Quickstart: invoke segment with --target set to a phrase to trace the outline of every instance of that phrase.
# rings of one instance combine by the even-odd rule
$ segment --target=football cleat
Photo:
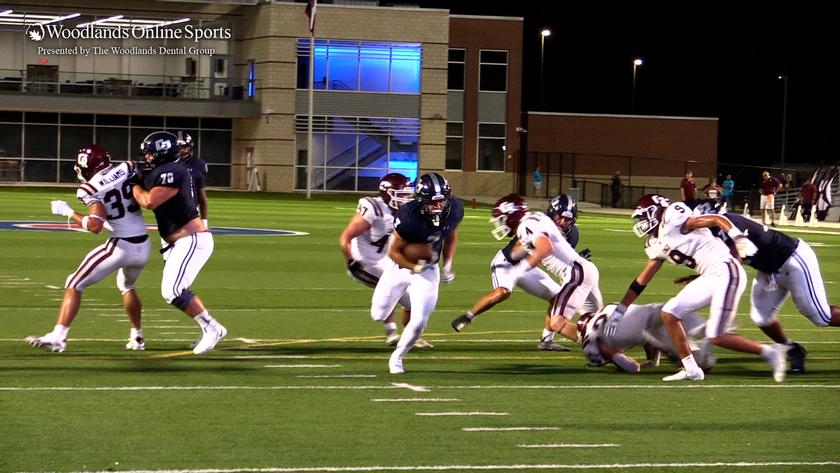
[[[385,343],[390,346],[395,346],[398,342],[400,338],[400,334],[395,330],[391,330],[386,332],[385,339]]]
[[[704,378],[704,374],[702,370],[698,370],[692,373],[687,372],[685,369],[681,369],[680,371],[672,375],[666,376],[661,379],[666,382],[677,381],[682,381],[686,380],[691,381],[702,381]]]
[[[463,314],[452,321],[451,325],[455,332],[461,332],[467,326],[471,323],[471,319],[466,316],[468,315]]]
[[[571,351],[571,349],[553,341],[540,341],[537,346],[537,349],[541,351],[555,351],[562,352]]]
[[[404,374],[405,372],[402,359],[392,354],[389,360],[389,370],[390,374]]]
[[[139,337],[130,338],[124,347],[129,350],[139,351],[143,351],[145,348],[144,337],[138,336]]]
[[[435,346],[434,345],[427,341],[421,338],[415,342],[414,347],[415,348],[421,348],[419,349],[426,348],[432,348]]]
[[[805,371],[805,360],[807,356],[807,350],[799,344],[795,342],[793,342],[787,345],[788,347],[787,355],[790,361],[790,372],[796,374],[803,374]]]
[[[783,344],[774,344],[770,346],[773,351],[770,355],[768,362],[770,363],[773,374],[773,380],[779,383],[784,381],[787,369],[787,356],[788,346]]]
[[[44,348],[50,351],[60,353],[64,351],[66,346],[66,340],[58,340],[51,334],[47,334],[41,337],[31,336],[25,338],[24,341],[32,346],[37,347]]]
[[[192,350],[194,354],[198,355],[206,353],[212,350],[217,344],[221,340],[226,336],[227,332],[226,328],[216,321],[215,320],[210,323],[202,330],[203,332],[202,336],[197,345]]]

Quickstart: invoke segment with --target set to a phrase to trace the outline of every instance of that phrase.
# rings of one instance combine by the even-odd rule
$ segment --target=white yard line
[[[593,448],[616,447],[620,447],[620,444],[605,443],[607,444],[521,444],[517,447],[524,448]]]
[[[453,398],[372,398],[371,401],[374,402],[461,402],[461,399]]]
[[[431,390],[427,387],[414,385],[407,383],[391,383],[391,387],[392,386],[396,388],[400,388],[407,389],[414,392],[427,392]]]
[[[340,367],[343,365],[337,364],[280,364],[276,365],[264,365],[265,368],[288,368],[292,369],[299,368],[333,368]]]
[[[560,427],[501,427],[497,428],[491,427],[467,427],[462,429],[462,431],[469,432],[497,432],[520,431],[539,431],[560,430]]]
[[[297,378],[374,378],[377,376],[373,374],[348,374],[344,375],[298,375]]]
[[[472,412],[419,412],[414,414],[417,416],[427,416],[431,417],[446,416],[507,416],[511,414],[504,412],[490,412],[474,411]]]
[[[121,473],[299,473],[328,472],[343,473],[356,472],[360,473],[398,471],[487,471],[526,470],[597,470],[642,469],[718,468],[797,467],[803,466],[818,467],[835,467],[840,465],[840,461],[830,460],[828,461],[778,461],[706,462],[638,463],[600,463],[578,464],[530,464],[446,465],[368,466],[344,466],[272,467],[252,468],[248,467],[228,468],[180,469],[152,470],[120,470]],[[84,470],[70,473],[110,473],[114,470],[102,470],[98,471]],[[24,473],[37,473],[35,472],[20,472]]]

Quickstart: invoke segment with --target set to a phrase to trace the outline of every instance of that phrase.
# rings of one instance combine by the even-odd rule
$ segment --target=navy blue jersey
[[[174,233],[190,221],[198,217],[192,179],[188,168],[182,162],[167,162],[156,167],[144,176],[144,187],[148,190],[159,186],[178,188],[177,194],[153,210],[155,215],[160,235],[163,239]]]
[[[518,240],[515,236],[502,250],[503,255],[508,262],[512,264],[518,263],[523,257],[516,259],[512,256],[512,251]],[[579,241],[579,231],[576,225],[573,225],[568,231],[563,233],[571,247],[575,249]]]
[[[197,189],[201,189],[206,187],[206,177],[208,173],[208,168],[207,163],[203,160],[195,157],[191,157],[182,161],[189,169],[193,180],[194,188]]]
[[[736,213],[725,213],[724,216],[730,220],[758,249],[757,253],[751,257],[744,259],[745,263],[759,271],[766,273],[776,273],[793,253],[799,242],[780,232],[774,230]]]
[[[395,229],[404,240],[410,243],[432,243],[434,255],[432,263],[436,263],[439,259],[442,246],[445,239],[456,230],[464,215],[464,207],[460,200],[451,197],[448,211],[441,217],[441,224],[437,226],[433,225],[428,217],[420,212],[424,204],[415,200],[404,205],[399,209],[395,223]]]

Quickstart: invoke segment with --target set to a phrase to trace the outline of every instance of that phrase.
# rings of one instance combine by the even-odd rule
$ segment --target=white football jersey
[[[134,199],[131,188],[126,179],[133,170],[134,162],[124,162],[109,167],[97,173],[86,182],[81,184],[77,191],[77,197],[86,207],[99,202],[105,207],[107,214],[107,220],[111,228],[106,230],[110,232],[112,237],[123,238],[138,236],[147,234],[146,228],[139,205]]]
[[[692,216],[692,211],[684,202],[673,202],[664,212],[657,237],[651,237],[647,242],[645,251],[649,259],[668,260],[677,265],[683,265],[702,274],[712,267],[731,258],[729,248],[718,238],[714,237],[709,229],[703,228],[694,230],[686,234],[682,233],[682,227],[686,220]]]
[[[391,208],[379,197],[364,197],[359,200],[356,212],[364,218],[370,225],[369,230],[351,241],[351,250],[355,258],[364,261],[377,261],[383,258],[387,253],[387,246],[394,229],[394,215]]]
[[[542,263],[547,267],[552,267],[556,266],[558,262],[568,265],[581,260],[585,261],[570,245],[561,231],[549,216],[540,212],[529,212],[521,219],[517,229],[517,237],[525,249],[529,254],[534,252],[534,240],[542,235],[546,235],[550,240],[554,248],[554,252],[543,259]]]

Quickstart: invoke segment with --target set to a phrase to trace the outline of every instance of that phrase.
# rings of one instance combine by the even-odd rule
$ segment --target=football
[[[432,243],[408,243],[403,248],[402,254],[412,263],[416,263],[422,260],[428,261],[432,259],[433,256]]]

